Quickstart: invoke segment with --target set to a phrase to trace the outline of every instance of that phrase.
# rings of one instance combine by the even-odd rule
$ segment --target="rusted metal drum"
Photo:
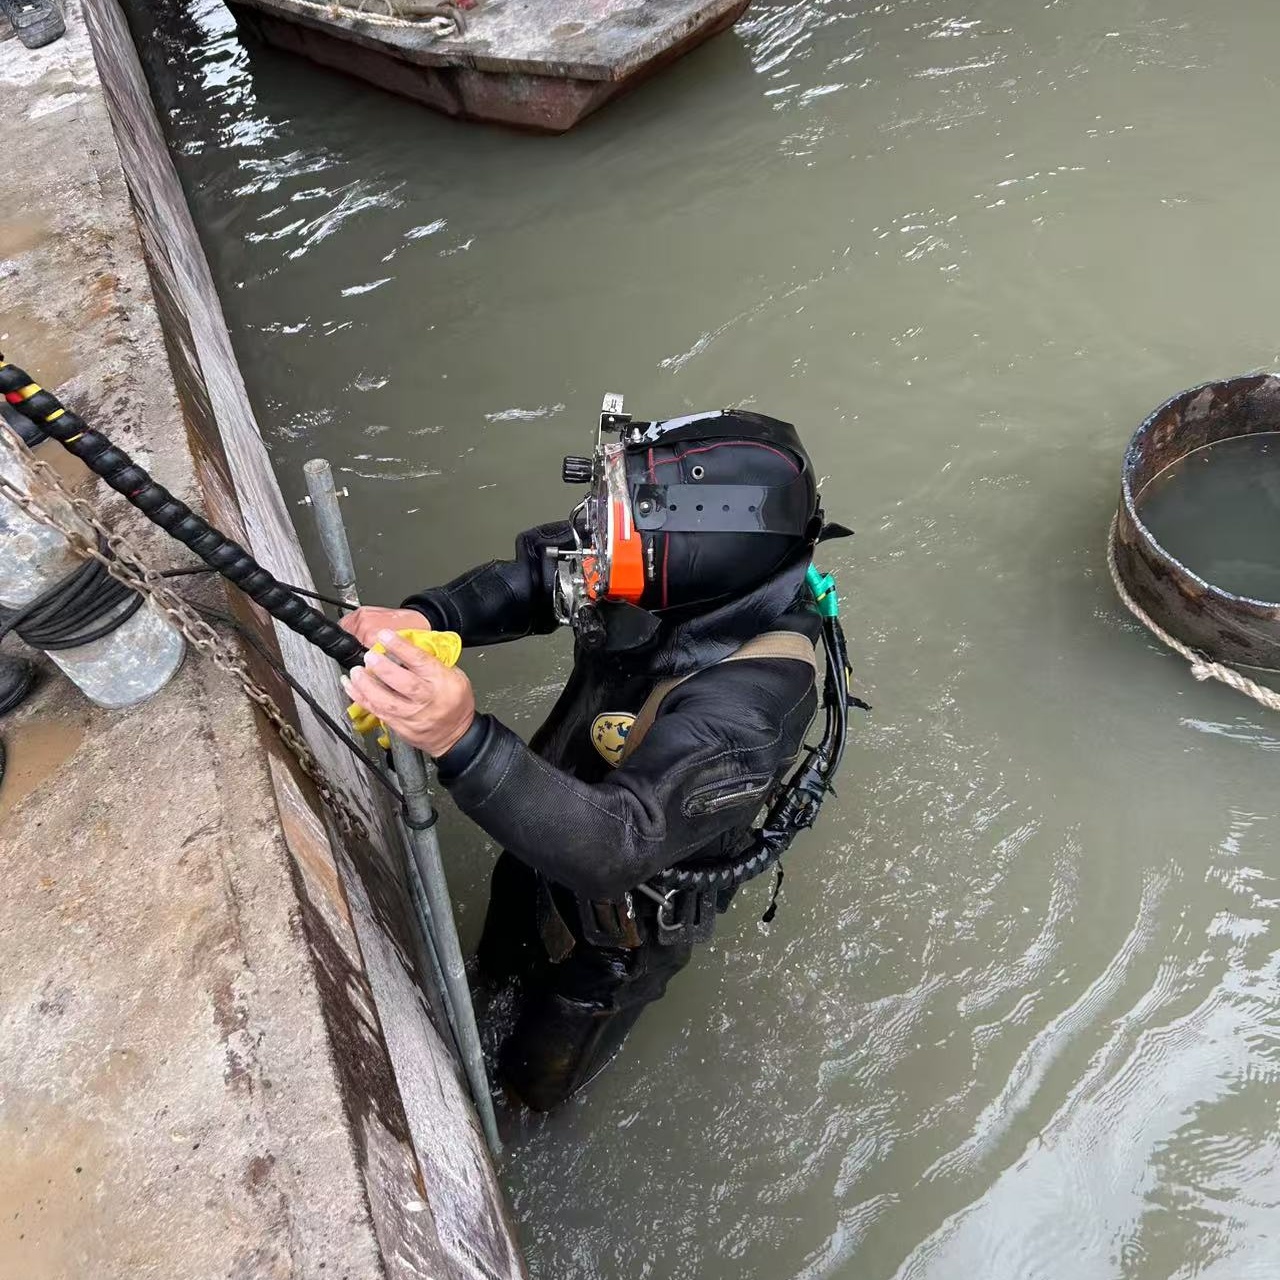
[[[1219,662],[1280,669],[1280,602],[1264,602],[1235,595],[1204,580],[1161,547],[1140,519],[1143,492],[1157,475],[1198,448],[1251,433],[1280,432],[1280,376],[1249,375],[1201,385],[1181,393],[1157,408],[1135,432],[1124,458],[1121,498],[1116,521],[1115,564],[1121,579],[1138,604],[1164,629],[1190,647]]]

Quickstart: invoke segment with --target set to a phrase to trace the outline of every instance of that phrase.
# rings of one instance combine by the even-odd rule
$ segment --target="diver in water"
[[[592,458],[565,458],[564,479],[592,486],[569,520],[521,533],[513,560],[491,562],[406,600],[400,609],[361,607],[342,623],[367,646],[382,641],[390,656],[372,654],[349,675],[352,698],[437,761],[439,777],[461,810],[502,846],[477,959],[490,984],[519,983],[518,1017],[499,1054],[505,1089],[534,1110],[547,1111],[571,1096],[610,1060],[646,1005],[658,1000],[744,880],[773,866],[797,830],[811,824],[844,750],[847,666],[831,583],[810,566],[817,541],[849,532],[824,522],[811,463],[793,426],[752,412],[722,411],[654,423],[632,422],[609,396]],[[391,633],[410,627],[456,631],[468,648],[550,633],[564,622],[575,631],[574,667],[553,711],[528,745],[493,715],[478,711],[469,679]],[[824,641],[826,726],[820,744],[805,751],[804,738],[819,705],[817,643]]]

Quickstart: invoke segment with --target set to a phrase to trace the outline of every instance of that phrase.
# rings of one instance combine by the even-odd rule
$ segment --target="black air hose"
[[[15,608],[0,607],[0,639],[13,630],[28,646],[47,652],[80,647],[109,635],[136,613],[143,603],[143,598],[111,575],[99,560],[85,560],[63,578],[23,606]],[[99,550],[107,554],[106,544],[100,541]]]
[[[209,565],[272,615],[348,669],[362,662],[365,647],[257,563],[246,550],[220,532],[163,487],[123,451],[61,404],[55,395],[37,385],[28,374],[0,357],[0,393],[23,415],[66,448],[157,525],[191,549]]]

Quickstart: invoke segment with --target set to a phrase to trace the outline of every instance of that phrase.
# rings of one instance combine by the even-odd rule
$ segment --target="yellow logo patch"
[[[590,732],[592,743],[601,756],[614,768],[620,764],[623,750],[627,739],[635,720],[635,716],[629,713],[602,713],[596,717],[592,724]]]

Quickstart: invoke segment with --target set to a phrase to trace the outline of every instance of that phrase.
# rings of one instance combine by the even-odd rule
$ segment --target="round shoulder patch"
[[[627,739],[635,720],[635,715],[628,713],[603,713],[594,718],[591,726],[590,733],[592,744],[599,753],[611,766],[616,767],[620,764],[623,750]]]

